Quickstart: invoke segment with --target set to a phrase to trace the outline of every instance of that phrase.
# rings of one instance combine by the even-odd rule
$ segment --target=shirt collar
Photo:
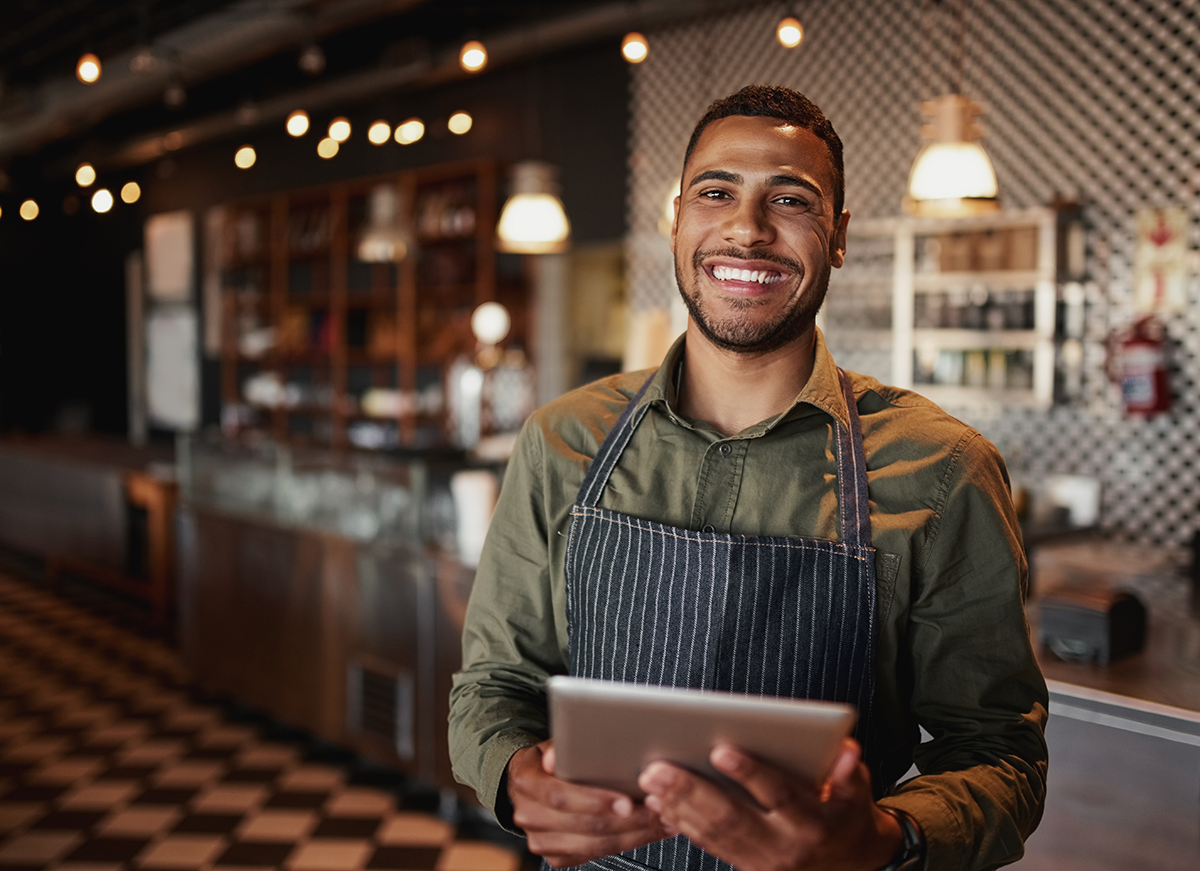
[[[842,426],[848,426],[849,418],[836,364],[819,328],[816,332],[814,368],[810,377],[787,410],[747,429],[739,435],[746,437],[763,435],[785,421],[799,418],[818,410],[830,415]],[[686,334],[679,336],[671,346],[642,399],[640,405],[655,403],[665,410],[669,417],[682,423],[684,419],[678,412],[676,375],[682,359]]]

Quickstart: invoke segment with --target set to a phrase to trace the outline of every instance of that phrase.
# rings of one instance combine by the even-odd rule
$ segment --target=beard
[[[711,311],[699,290],[703,259],[710,257],[725,257],[773,262],[803,279],[805,270],[797,261],[774,254],[760,254],[748,259],[737,248],[697,252],[692,257],[692,280],[690,289],[686,286],[678,258],[675,258],[675,277],[681,295],[691,317],[703,335],[716,346],[738,354],[759,355],[781,348],[811,329],[827,292],[831,271],[830,265],[826,262],[821,273],[814,275],[811,286],[789,301],[775,318],[759,322],[747,316],[757,308],[772,304],[768,299],[731,298],[727,302],[733,313],[722,318]]]

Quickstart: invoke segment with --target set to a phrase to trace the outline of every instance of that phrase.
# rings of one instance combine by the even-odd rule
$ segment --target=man
[[[1015,860],[1039,818],[1044,796],[1046,690],[1032,652],[1023,610],[1027,571],[1002,460],[990,442],[917,395],[837,369],[814,322],[833,268],[843,265],[849,216],[844,210],[841,142],[818,108],[788,89],[751,86],[711,106],[689,143],[671,237],[678,286],[690,312],[688,327],[657,372],[617,375],[568,394],[536,413],[525,427],[510,465],[477,576],[464,633],[464,664],[452,690],[451,746],[457,776],[553,866],[775,869],[987,868]],[[823,785],[797,780],[727,745],[714,748],[710,762],[746,787],[758,804],[732,799],[704,779],[661,761],[640,776],[645,801],[558,780],[546,724],[544,679],[561,672],[608,679],[855,702],[861,721]],[[922,774],[897,785],[914,760]]]

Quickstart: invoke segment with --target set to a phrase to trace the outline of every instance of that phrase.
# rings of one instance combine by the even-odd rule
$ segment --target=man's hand
[[[643,805],[618,792],[572,784],[554,777],[554,752],[551,740],[516,752],[508,764],[508,793],[514,809],[513,820],[526,834],[529,849],[555,867],[578,865],[596,858],[636,848],[667,836],[657,817]]]
[[[647,794],[645,805],[659,815],[665,828],[682,832],[699,846],[743,871],[780,871],[809,868],[850,871],[885,867],[902,844],[903,834],[896,819],[876,805],[872,797],[870,776],[857,743],[847,739],[825,784],[815,784],[777,771],[730,745],[717,745],[709,756],[713,767],[742,784],[762,807],[733,798],[706,779],[663,761],[650,764],[639,778],[639,785]]]

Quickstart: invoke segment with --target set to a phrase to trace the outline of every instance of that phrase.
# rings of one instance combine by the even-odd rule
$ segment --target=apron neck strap
[[[641,404],[641,400],[655,377],[653,373],[628,403],[608,435],[603,441],[586,474],[577,498],[580,505],[590,507],[597,506],[611,474],[633,434],[634,430],[649,408],[651,403]]]
[[[843,544],[855,547],[870,546],[870,524],[865,453],[856,401],[850,379],[846,372],[839,367],[838,373],[848,413],[848,427],[843,427],[835,421],[838,440],[838,452],[839,503],[841,516],[841,539]]]

